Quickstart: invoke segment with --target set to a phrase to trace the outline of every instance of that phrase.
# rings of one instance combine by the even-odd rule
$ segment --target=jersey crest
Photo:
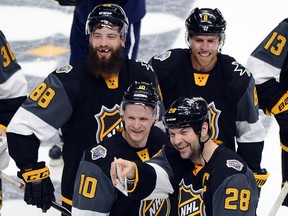
[[[121,120],[119,106],[118,104],[114,104],[116,105],[111,109],[109,109],[104,106],[102,106],[100,113],[96,114],[95,117],[97,122],[97,126],[96,139],[97,143],[101,142],[105,137],[111,137],[116,134],[117,130],[123,127],[122,118]]]
[[[216,107],[214,102],[212,102],[208,105],[209,111],[210,109],[209,115],[211,130],[212,134],[211,138],[213,139],[217,139],[219,134],[219,123],[218,123],[221,112],[221,110],[218,110]]]
[[[90,152],[91,152],[91,156],[92,160],[96,160],[101,158],[105,158],[107,154],[107,149],[101,145],[97,145],[96,147],[92,148]]]
[[[158,198],[160,199],[146,200],[142,200],[141,203],[139,210],[139,215],[144,216],[168,216],[171,208],[169,199],[164,199]]]
[[[179,185],[179,192],[178,211],[178,215],[193,215],[206,216],[205,209],[205,207],[203,197],[203,189],[198,190],[194,190],[192,185],[185,185],[183,178]]]
[[[171,51],[167,51],[165,52],[154,56],[154,59],[158,60],[163,61],[169,58],[171,54]]]

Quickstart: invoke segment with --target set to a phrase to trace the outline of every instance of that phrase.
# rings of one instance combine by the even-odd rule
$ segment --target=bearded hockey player
[[[90,146],[114,135],[118,129],[122,127],[119,109],[123,93],[133,81],[143,81],[154,84],[154,88],[158,89],[155,73],[145,63],[127,59],[123,52],[128,25],[128,20],[122,8],[114,4],[104,4],[98,6],[89,14],[86,31],[89,36],[89,54],[86,60],[74,66],[69,65],[61,67],[54,71],[41,83],[34,89],[13,118],[7,129],[9,152],[19,168],[18,177],[24,180],[26,185],[24,199],[27,204],[35,205],[45,211],[51,207],[51,203],[54,199],[54,188],[49,175],[49,170],[45,163],[38,160],[38,150],[41,143],[55,135],[59,128],[64,127],[66,132],[62,131],[65,138],[63,146],[63,158],[64,164],[61,183],[62,202],[65,207],[71,210],[75,176],[84,150]]]

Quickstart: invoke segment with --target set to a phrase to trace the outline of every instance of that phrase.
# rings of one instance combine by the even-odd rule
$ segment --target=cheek
[[[89,42],[93,48],[96,48],[96,41],[94,40],[90,37]]]
[[[217,41],[217,43],[213,43],[210,45],[210,49],[215,52],[218,52],[219,46],[220,45]]]

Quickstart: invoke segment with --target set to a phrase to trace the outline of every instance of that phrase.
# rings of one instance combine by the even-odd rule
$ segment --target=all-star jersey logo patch
[[[233,160],[228,160],[227,159],[226,164],[228,168],[232,168],[238,171],[241,171],[244,166],[242,163],[235,159],[231,159]]]
[[[92,160],[96,160],[100,158],[105,158],[107,154],[107,149],[101,145],[99,145],[95,147],[91,150],[91,156]]]
[[[171,53],[171,51],[166,51],[166,52],[159,54],[154,57],[154,59],[158,60],[163,61],[170,57]]]
[[[67,66],[62,66],[58,68],[57,67],[56,73],[68,73],[74,68],[70,65],[65,65]]]

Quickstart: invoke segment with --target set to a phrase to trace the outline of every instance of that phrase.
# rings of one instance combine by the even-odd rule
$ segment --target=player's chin
[[[98,55],[99,59],[109,59],[111,56],[111,52],[110,51],[108,52],[102,52],[98,51]]]
[[[130,135],[131,140],[134,142],[139,142],[143,140],[144,138],[144,134],[142,133],[138,134],[140,133],[134,133]]]

